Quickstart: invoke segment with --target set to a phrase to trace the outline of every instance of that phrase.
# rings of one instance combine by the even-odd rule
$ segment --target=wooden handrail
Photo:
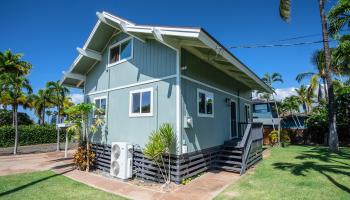
[[[262,139],[263,135],[262,134],[262,124],[260,123],[250,123],[246,128],[241,142],[240,143],[239,147],[242,148],[243,148],[241,172],[240,171],[241,176],[246,171],[247,167],[247,160],[249,155],[250,149],[251,151],[251,146],[254,141]]]

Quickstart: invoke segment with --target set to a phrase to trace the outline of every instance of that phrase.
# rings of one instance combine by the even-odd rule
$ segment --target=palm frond
[[[296,81],[299,83],[303,80],[307,78],[309,78],[313,76],[314,75],[316,74],[313,72],[304,72],[299,74],[296,76]]]
[[[280,4],[279,9],[280,16],[284,21],[288,21],[290,20],[291,12],[291,0],[280,0]]]
[[[345,26],[350,26],[350,1],[348,0],[339,0],[337,4],[330,10],[327,17],[329,22],[329,32],[333,37],[338,33],[339,33],[341,29]]]

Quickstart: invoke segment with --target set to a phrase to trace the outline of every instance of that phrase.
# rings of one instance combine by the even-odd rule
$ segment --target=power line
[[[276,44],[265,44],[259,45],[261,44],[251,45],[243,45],[233,46],[229,47],[229,49],[242,48],[263,48],[280,47],[286,47],[295,46],[308,45],[320,43],[323,43],[323,40],[319,41],[305,42],[294,43]],[[329,42],[335,42],[335,40],[329,40]]]
[[[283,47],[296,46],[307,45],[321,43],[324,41],[320,40],[322,41],[303,42],[288,44],[266,44],[258,45],[260,44],[250,45],[240,45],[228,47],[231,49],[236,48],[262,48],[279,47]],[[295,40],[308,38],[313,37],[320,36],[323,34],[321,33],[314,33],[316,34],[311,34],[299,36],[288,38],[271,41],[268,43],[281,42]],[[345,30],[341,30],[341,32],[345,32],[350,31],[350,29],[343,29]],[[334,42],[334,40],[330,39],[329,42]]]
[[[299,36],[288,38],[282,39],[271,41],[271,43],[274,42],[279,42],[286,41],[295,40],[307,38],[318,36],[322,36],[322,33],[313,33],[315,34],[311,34]],[[350,29],[348,28],[346,29],[340,30],[340,32],[345,32],[350,31]]]

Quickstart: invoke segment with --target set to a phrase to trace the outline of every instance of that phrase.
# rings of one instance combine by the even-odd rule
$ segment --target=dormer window
[[[109,61],[108,65],[109,67],[120,63],[128,60],[132,58],[133,56],[133,40],[132,38],[128,38],[110,46],[109,51]]]

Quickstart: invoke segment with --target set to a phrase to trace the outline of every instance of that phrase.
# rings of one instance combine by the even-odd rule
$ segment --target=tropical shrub
[[[158,130],[153,131],[149,137],[149,140],[145,147],[144,152],[145,156],[153,160],[157,165],[160,171],[165,183],[162,187],[164,188],[165,187],[169,186],[171,180],[170,167],[170,156],[171,152],[175,149],[175,143],[176,139],[172,126],[168,123],[164,123],[166,124],[162,124]],[[167,167],[165,163],[166,156],[167,154],[168,160],[168,165]]]
[[[289,132],[285,130],[282,130],[280,133],[280,141],[284,147],[285,143],[286,144],[290,142],[290,139]],[[278,142],[278,131],[276,130],[274,130],[270,132],[269,137],[271,144],[271,146],[275,146]]]
[[[96,156],[94,152],[90,150],[92,146],[90,143],[90,148],[88,151],[85,146],[80,146],[73,155],[73,162],[77,169],[78,168],[80,170],[86,170],[87,166],[92,167],[96,158]],[[87,165],[87,162],[89,162],[89,165]],[[89,157],[89,159],[86,158]]]
[[[67,123],[72,124],[71,126],[67,128],[67,131],[73,134],[80,142],[84,142],[80,144],[85,146],[86,152],[91,153],[90,148],[91,145],[89,140],[90,136],[97,132],[101,128],[104,123],[104,113],[103,109],[97,108],[94,104],[88,103],[82,103],[72,106],[65,110],[68,117]],[[89,171],[90,165],[93,161],[90,160],[90,156],[82,156],[83,161],[80,161],[86,164],[85,171]],[[94,114],[94,118],[90,117]],[[82,135],[84,139],[80,139]],[[82,167],[78,169],[83,169]]]
[[[35,125],[21,125],[23,126],[19,126],[19,144],[22,145],[45,144],[43,143],[55,143],[57,138],[56,133],[56,127],[54,126],[47,125],[43,126]],[[0,129],[0,147],[11,147],[14,145],[15,135],[15,128],[11,126],[1,126]],[[63,137],[62,137],[60,142],[64,142],[65,138]]]
[[[0,126],[11,125],[12,125],[13,121],[13,115],[12,111],[8,110],[0,109]],[[18,112],[18,117],[17,115],[18,121],[18,125],[29,125],[33,124],[33,122],[30,118],[28,114],[24,113]]]

